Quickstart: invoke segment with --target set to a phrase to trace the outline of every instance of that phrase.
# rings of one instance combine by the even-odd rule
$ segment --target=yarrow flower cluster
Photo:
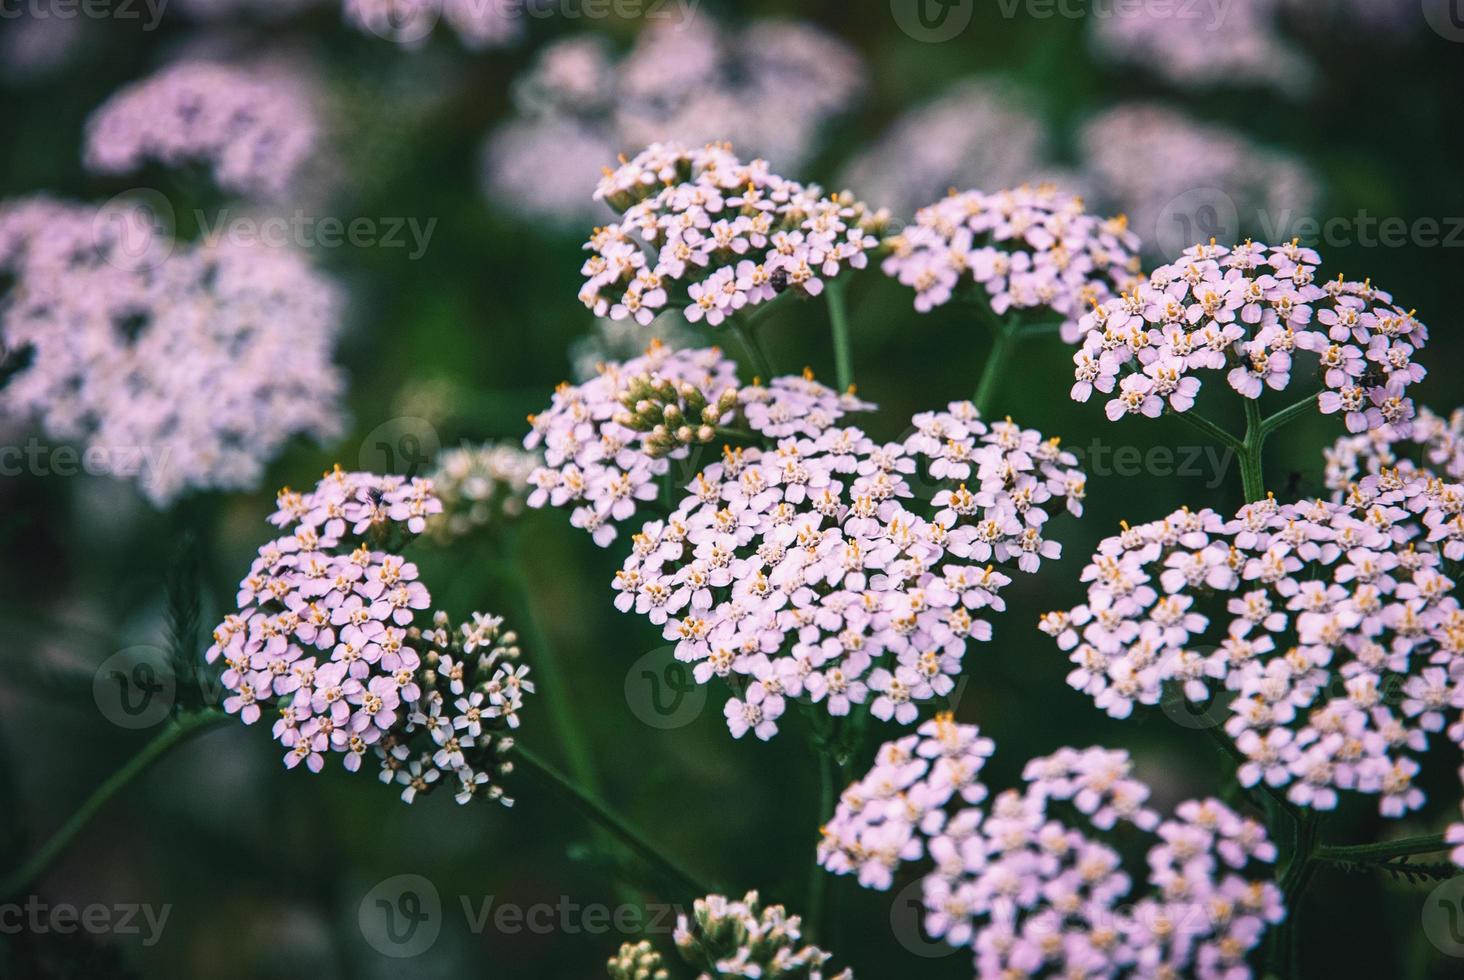
[[[1065,509],[1080,514],[1085,482],[1071,454],[1008,421],[987,425],[968,401],[913,417],[913,433],[902,442],[880,444],[856,428],[813,428],[791,422],[768,432],[777,439],[776,448],[731,448],[697,475],[668,519],[645,523],[615,581],[617,608],[645,616],[674,642],[676,659],[691,664],[698,684],[720,676],[735,690],[724,710],[733,737],[772,738],[788,699],[807,698],[837,717],[866,702],[875,718],[911,724],[921,703],[949,694],[959,675],[968,640],[989,640],[993,630],[985,616],[1005,609],[1001,593],[1012,579],[996,566],[1035,573],[1042,560],[1059,557],[1060,546],[1044,534],[1049,518]],[[915,499],[918,487],[933,513],[923,517]]]
[[[88,120],[85,153],[87,169],[99,174],[129,174],[151,160],[171,168],[194,162],[207,165],[220,188],[247,195],[276,199],[289,193],[317,150],[320,129],[316,113],[298,86],[231,65],[185,60],[115,94]]]
[[[1381,475],[1394,469],[1405,477],[1417,476],[1442,479],[1447,482],[1464,482],[1464,409],[1456,409],[1447,419],[1424,407],[1420,407],[1408,427],[1382,425],[1355,435],[1342,436],[1324,453],[1326,462],[1325,484],[1340,500],[1364,477]]]
[[[819,863],[832,874],[856,874],[863,886],[887,891],[901,865],[928,857],[934,866],[921,880],[926,930],[934,937],[974,951],[977,977],[1195,977],[1234,980],[1253,976],[1247,961],[1268,928],[1284,918],[1281,892],[1264,867],[1277,856],[1263,826],[1212,798],[1181,803],[1167,820],[1147,805],[1150,789],[1134,777],[1128,753],[1100,748],[1066,749],[1026,764],[1022,789],[1006,789],[991,799],[978,777],[995,746],[976,729],[944,715],[923,724],[917,733],[882,745],[872,771],[846,789],[819,846]],[[1154,840],[1146,854],[1146,890],[1139,896],[1116,843],[1119,834],[1138,831]]]
[[[1223,126],[1198,121],[1160,103],[1129,102],[1100,113],[1085,124],[1078,135],[1083,172],[1095,201],[1127,214],[1148,251],[1162,261],[1197,238],[1234,233],[1227,210],[1250,225],[1256,215],[1312,216],[1321,191],[1316,174],[1302,161],[1282,151],[1271,149]]]
[[[541,462],[540,457],[513,445],[485,443],[445,451],[437,458],[436,466],[427,477],[443,506],[442,512],[428,521],[428,534],[442,542],[462,537],[479,528],[519,516],[523,511],[531,483],[530,477]]]
[[[1074,356],[1076,382],[1070,395],[1084,402],[1096,391],[1112,396],[1105,407],[1111,421],[1137,414],[1155,418],[1167,408],[1180,413],[1191,409],[1201,386],[1200,370],[1225,370],[1229,385],[1246,399],[1258,399],[1266,389],[1281,390],[1290,386],[1298,350],[1315,355],[1323,387],[1317,402],[1323,414],[1342,413],[1350,433],[1386,424],[1405,426],[1414,413],[1406,389],[1427,373],[1412,357],[1427,342],[1427,328],[1369,281],[1317,281],[1318,253],[1295,243],[1274,247],[1249,241],[1232,249],[1214,243],[1187,248],[1180,260],[1155,270],[1145,283],[1095,308],[1081,319],[1082,347]]]
[[[275,715],[272,735],[285,747],[284,764],[320,772],[327,756],[338,755],[347,770],[358,771],[369,753],[376,758],[382,782],[400,784],[402,799],[409,803],[449,778],[459,804],[479,796],[512,805],[497,779],[512,767],[504,757],[514,743],[505,733],[518,727],[524,694],[534,691],[512,633],[503,629],[501,618],[475,613],[455,631],[444,611],[425,616],[433,601],[416,565],[399,553],[443,508],[429,481],[342,471],[337,467],[308,492],[281,491],[271,523],[287,532],[261,548],[238,592],[238,610],[218,625],[205,659],[223,664],[224,708],[252,726],[269,706]]]
[[[597,315],[646,323],[669,304],[683,305],[686,319],[715,326],[740,311],[768,301],[786,291],[818,296],[824,283],[845,268],[865,268],[883,220],[847,195],[827,196],[815,185],[804,185],[772,174],[765,161],[741,162],[726,145],[708,145],[694,151],[657,143],[605,175],[595,193],[622,214],[620,221],[597,229],[585,247],[592,254],[581,269],[586,278],[579,299]]]
[[[343,375],[330,361],[344,306],[338,290],[292,251],[226,241],[182,246],[159,234],[144,209],[123,205],[96,208],[35,198],[0,206],[0,271],[15,281],[0,303],[0,342],[13,375],[0,389],[0,415],[37,418],[53,439],[81,439],[108,458],[113,475],[135,477],[150,500],[164,506],[188,488],[245,489],[258,485],[265,465],[296,434],[325,440],[340,431]]]
[[[833,955],[803,941],[801,917],[788,914],[781,905],[762,906],[757,891],[751,891],[738,902],[717,894],[696,900],[692,916],[680,915],[673,937],[679,957],[692,970],[673,972],[671,962],[647,940],[625,944],[607,964],[610,980],[669,980],[673,976],[690,976],[693,969],[697,980],[720,978],[760,978],[788,980],[853,980],[853,971],[825,972]]]
[[[1362,481],[1342,503],[1279,504],[1272,498],[1246,506],[1231,521],[1210,510],[1180,510],[1159,521],[1132,527],[1103,542],[1081,578],[1089,584],[1089,600],[1068,612],[1048,613],[1040,624],[1076,664],[1067,681],[1114,717],[1127,717],[1135,703],[1155,705],[1168,688],[1217,718],[1229,703],[1225,729],[1247,761],[1238,774],[1243,785],[1282,788],[1295,805],[1329,811],[1336,806],[1340,789],[1378,795],[1381,814],[1396,818],[1423,805],[1424,793],[1412,783],[1430,736],[1445,730],[1447,709],[1464,707],[1464,616],[1442,564],[1464,558],[1464,487],[1390,473]]]
[[[551,408],[530,418],[532,428],[524,447],[543,451],[544,465],[530,473],[529,507],[572,507],[571,523],[591,533],[596,543],[606,547],[616,536],[616,524],[629,520],[643,501],[655,499],[672,462],[687,459],[692,451],[729,432],[742,429],[771,438],[817,434],[849,412],[871,408],[849,393],[841,395],[806,374],[738,387],[736,365],[715,348],[675,351],[654,342],[643,356],[626,362],[603,364],[597,377],[580,385],[563,384],[556,390]]]
[[[416,47],[426,42],[440,21],[446,22],[466,48],[477,50],[507,46],[522,38],[527,20],[524,8],[513,0],[343,0],[343,11],[346,22],[365,33],[370,33],[408,48]]]
[[[1105,220],[1086,214],[1081,199],[1049,187],[1025,187],[991,194],[975,191],[954,194],[917,212],[914,224],[884,242],[892,252],[883,262],[883,272],[916,291],[915,306],[921,313],[947,303],[969,277],[983,292],[993,311],[1000,317],[1017,310],[1046,309],[1060,316],[1065,340],[1078,340],[1076,321],[1083,311],[1128,288],[1139,274],[1138,240],[1122,217]]]
[[[510,210],[561,223],[603,219],[603,206],[590,198],[598,176],[597,165],[619,153],[662,142],[696,145],[723,139],[758,155],[798,168],[811,157],[825,123],[853,106],[864,83],[864,65],[856,52],[841,40],[808,23],[761,19],[738,31],[700,11],[688,22],[671,26],[648,25],[629,52],[619,58],[603,35],[575,35],[545,46],[513,88],[517,115],[488,136],[484,151],[487,192],[496,203]]]
[[[1057,173],[1050,161],[1049,137],[1030,94],[1006,82],[988,78],[972,78],[960,82],[944,94],[901,115],[872,146],[858,155],[840,174],[839,186],[853,189],[864,202],[908,215],[954,186],[995,191]],[[1059,180],[1065,188],[1074,178]]]

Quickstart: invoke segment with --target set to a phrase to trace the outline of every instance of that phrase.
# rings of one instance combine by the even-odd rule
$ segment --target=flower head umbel
[[[149,500],[162,507],[189,489],[247,489],[259,484],[265,467],[295,435],[324,439],[339,433],[344,376],[331,360],[344,309],[341,292],[294,251],[226,241],[183,246],[158,233],[144,209],[115,204],[98,208],[33,198],[0,206],[0,273],[14,277],[14,286],[0,300],[0,347],[14,373],[0,385],[0,415],[36,419],[51,438],[80,440],[106,460],[111,474],[136,479]]]
[[[479,796],[511,805],[497,779],[512,767],[506,759],[525,694],[534,692],[512,632],[503,630],[501,618],[477,613],[454,629],[445,612],[428,613],[432,600],[416,565],[399,553],[443,509],[430,481],[343,471],[337,468],[306,493],[282,490],[270,522],[287,532],[263,547],[239,589],[239,608],[219,625],[205,659],[223,664],[224,707],[248,725],[269,717],[288,766],[320,771],[327,757],[336,756],[353,772],[370,756],[384,782],[397,784],[404,801],[446,785],[461,804]]]
[[[742,309],[762,304],[787,291],[818,296],[827,280],[846,268],[864,268],[883,220],[847,195],[827,196],[815,185],[803,185],[773,174],[764,160],[742,163],[725,144],[711,144],[696,150],[656,143],[604,176],[595,194],[622,213],[619,221],[596,230],[585,247],[591,254],[581,269],[586,279],[579,298],[597,315],[648,321],[669,304],[683,306],[687,320],[717,326]]]
[[[509,444],[483,443],[445,451],[437,458],[435,469],[427,476],[443,506],[442,513],[428,521],[428,533],[436,539],[446,541],[461,537],[480,527],[519,516],[523,511],[531,484],[531,476],[542,461],[538,455]]]
[[[1271,498],[1245,507],[1229,521],[1211,510],[1179,510],[1161,521],[1130,527],[1103,542],[1082,577],[1089,585],[1089,601],[1067,612],[1049,613],[1040,623],[1076,665],[1067,680],[1114,717],[1128,717],[1135,703],[1153,705],[1170,689],[1193,704],[1229,705],[1224,728],[1246,759],[1238,777],[1247,788],[1264,781],[1299,806],[1330,811],[1343,789],[1378,796],[1382,815],[1398,817],[1423,805],[1424,795],[1412,780],[1428,742],[1446,726],[1446,712],[1464,706],[1464,614],[1442,569],[1464,555],[1464,487],[1390,473],[1363,481],[1344,501],[1281,505]]]
[[[1005,609],[1001,593],[1015,568],[1030,573],[1061,552],[1046,530],[1049,518],[1065,510],[1080,514],[1085,482],[1071,454],[1008,421],[987,425],[966,401],[942,411],[919,414],[904,442],[879,443],[857,428],[813,427],[793,419],[778,427],[774,448],[725,448],[720,461],[708,465],[688,484],[670,517],[645,523],[615,581],[617,608],[644,616],[662,629],[699,684],[722,678],[735,692],[724,708],[732,735],[771,738],[789,699],[806,698],[836,717],[867,701],[875,718],[915,722],[920,705],[952,691],[969,641],[991,638],[990,616]]]
[[[220,63],[185,60],[119,92],[92,115],[87,126],[86,163],[91,171],[104,174],[130,174],[151,159],[171,168],[187,163],[206,164],[220,188],[245,195],[278,198],[288,193],[316,151],[320,131],[315,110],[299,87],[271,76]]]
[[[1457,409],[1446,419],[1425,407],[1421,407],[1407,426],[1383,425],[1358,434],[1339,437],[1331,448],[1325,451],[1326,466],[1325,479],[1326,487],[1342,499],[1360,479],[1394,470],[1405,476],[1417,475],[1442,479],[1448,482],[1464,482],[1464,409]]]
[[[676,351],[655,342],[641,358],[601,365],[599,376],[580,385],[561,384],[549,409],[530,418],[532,428],[524,446],[543,452],[544,464],[530,473],[529,507],[571,507],[573,524],[591,532],[597,544],[605,547],[616,537],[616,524],[629,520],[644,502],[655,499],[672,462],[687,459],[693,449],[712,442],[724,428],[742,428],[770,438],[814,434],[836,423],[845,413],[870,408],[850,393],[840,395],[807,375],[738,387],[736,365],[715,348]]]
[[[1249,242],[1232,249],[1212,243],[1188,248],[1178,261],[1155,270],[1148,280],[1122,296],[1097,306],[1081,319],[1082,347],[1075,355],[1074,400],[1087,401],[1095,390],[1110,396],[1105,412],[1112,421],[1134,413],[1154,418],[1167,408],[1179,412],[1190,410],[1199,391],[1201,371],[1224,371],[1228,384],[1246,399],[1259,399],[1264,391],[1288,388],[1303,356],[1314,365],[1322,385],[1317,404],[1323,414],[1341,413],[1350,433],[1384,425],[1406,425],[1414,411],[1406,390],[1426,372],[1412,357],[1427,342],[1427,328],[1368,281],[1317,281],[1318,253],[1296,243],[1275,247]]]
[[[901,865],[928,858],[932,866],[921,880],[927,933],[975,953],[974,974],[981,977],[1193,977],[1227,980],[1252,977],[1247,960],[1266,930],[1284,917],[1281,892],[1264,867],[1277,857],[1263,827],[1214,799],[1184,801],[1166,820],[1147,804],[1149,788],[1131,775],[1132,763],[1124,751],[1068,748],[1026,764],[1022,788],[1004,790],[991,799],[978,777],[994,747],[977,729],[942,714],[911,735],[882,745],[872,771],[845,790],[819,845],[819,862],[833,874],[856,874],[863,886],[887,891]],[[1137,835],[1151,841],[1144,866],[1127,870],[1119,842]]]
[[[1033,309],[1050,311],[1060,319],[1065,340],[1078,340],[1076,321],[1083,311],[1127,288],[1139,273],[1138,240],[1122,218],[1104,220],[1085,213],[1081,199],[1050,187],[1022,188],[991,194],[975,191],[954,194],[917,212],[915,222],[884,242],[893,253],[883,261],[883,272],[916,291],[915,308],[923,312],[947,303],[968,280],[973,281],[996,316]]]
[[[687,968],[666,957],[647,940],[625,943],[607,965],[610,980],[668,980],[673,977],[701,980],[720,978],[760,978],[786,980],[853,980],[853,971],[825,972],[833,955],[803,941],[801,917],[788,914],[781,905],[762,906],[754,890],[738,902],[717,894],[696,900],[692,915],[680,914],[673,937],[677,953]]]

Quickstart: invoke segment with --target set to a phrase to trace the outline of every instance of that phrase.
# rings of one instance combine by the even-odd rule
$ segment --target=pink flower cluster
[[[1085,213],[1081,199],[1049,187],[1025,187],[992,194],[972,191],[952,195],[917,212],[915,223],[885,241],[893,253],[884,260],[883,271],[916,291],[915,309],[924,312],[949,302],[967,276],[978,285],[997,316],[1025,310],[1049,310],[1061,318],[1064,338],[1070,342],[1078,340],[1076,321],[1083,311],[1129,287],[1139,274],[1138,240],[1122,218],[1103,220]]]
[[[880,444],[856,428],[779,427],[775,449],[729,448],[691,482],[670,518],[646,522],[615,581],[617,608],[645,616],[676,644],[676,659],[691,664],[698,684],[720,676],[735,690],[724,709],[731,734],[771,738],[789,699],[806,698],[839,717],[867,701],[874,717],[911,724],[920,704],[951,692],[969,641],[990,639],[989,615],[1005,609],[1000,592],[1010,581],[997,564],[1031,573],[1061,550],[1044,534],[1048,519],[1063,508],[1080,514],[1085,482],[1071,454],[1008,421],[987,426],[969,402],[957,402],[944,411],[918,414],[905,441]]]
[[[1338,280],[1317,284],[1318,253],[1294,243],[1275,247],[1249,242],[1231,249],[1211,243],[1187,249],[1180,260],[1155,270],[1144,284],[1091,310],[1079,323],[1086,338],[1074,357],[1076,382],[1071,393],[1075,401],[1087,401],[1094,391],[1112,395],[1105,412],[1112,421],[1130,415],[1158,416],[1167,408],[1179,413],[1191,409],[1201,386],[1200,370],[1225,370],[1228,384],[1246,399],[1258,399],[1266,389],[1284,390],[1290,383],[1298,350],[1317,356],[1323,388],[1317,400],[1324,414],[1343,413],[1348,431],[1409,422],[1414,410],[1406,389],[1427,373],[1412,357],[1427,342],[1427,328],[1369,282]]]
[[[276,199],[289,194],[317,149],[319,129],[315,111],[298,87],[230,65],[188,60],[166,68],[146,80],[122,89],[93,114],[87,125],[85,157],[88,170],[106,175],[134,172],[150,159],[171,168],[190,163],[207,164],[220,188],[247,195]]]
[[[37,417],[51,438],[84,440],[90,453],[108,459],[110,475],[135,478],[154,504],[165,505],[189,488],[244,489],[258,485],[266,465],[296,434],[325,439],[339,432],[344,378],[331,360],[344,306],[339,291],[293,251],[228,242],[181,246],[158,233],[144,208],[113,204],[100,209],[36,198],[0,205],[0,269],[16,282],[0,304],[0,342],[21,367],[0,390],[0,415]]]
[[[428,627],[417,622],[432,600],[415,564],[400,556],[400,546],[425,529],[429,517],[443,510],[430,482],[335,469],[306,494],[283,489],[270,522],[288,532],[262,547],[238,593],[238,611],[224,618],[205,657],[223,663],[224,708],[252,726],[267,705],[274,709],[273,736],[285,747],[284,764],[320,771],[327,755],[339,754],[346,769],[358,771],[369,751],[380,763],[382,781],[400,783],[405,802],[431,789],[444,774],[455,776],[459,803],[480,795],[510,803],[493,779],[507,768],[501,757],[513,744],[498,733],[517,726],[523,693],[534,691],[524,666],[511,666],[519,652],[498,618],[477,613],[453,635],[445,613],[437,613]]]
[[[346,21],[357,29],[410,48],[423,44],[434,31],[440,21],[445,21],[467,48],[475,50],[508,46],[522,38],[527,20],[524,6],[514,0],[343,0],[343,12]]]
[[[599,164],[620,152],[666,141],[695,146],[713,140],[727,140],[749,152],[797,168],[817,149],[825,123],[854,105],[864,84],[864,66],[858,54],[842,40],[810,24],[788,20],[753,20],[741,30],[702,11],[678,25],[647,23],[630,51],[618,58],[606,36],[579,33],[546,45],[514,85],[515,116],[490,135],[484,149],[488,195],[505,209],[561,224],[603,220],[603,205],[591,199]]]
[[[1464,615],[1441,564],[1464,557],[1464,487],[1391,474],[1364,480],[1343,503],[1278,504],[1273,498],[1246,506],[1230,521],[1210,510],[1182,510],[1104,541],[1081,577],[1090,584],[1087,603],[1042,617],[1041,627],[1076,664],[1067,681],[1114,717],[1128,717],[1135,703],[1156,705],[1168,688],[1216,719],[1229,707],[1225,729],[1248,760],[1239,772],[1242,785],[1284,788],[1293,804],[1325,811],[1336,807],[1339,789],[1379,795],[1382,815],[1398,817],[1422,805],[1425,794],[1412,783],[1430,735],[1444,730],[1447,709],[1464,707]]]
[[[715,348],[676,351],[654,343],[643,356],[620,364],[603,364],[598,376],[580,385],[562,384],[556,391],[550,409],[530,418],[532,428],[524,447],[543,451],[544,463],[530,474],[529,507],[572,507],[571,523],[591,533],[599,546],[608,546],[616,536],[616,524],[632,519],[641,503],[655,499],[672,462],[689,458],[693,448],[712,441],[723,428],[744,425],[754,433],[775,439],[793,435],[815,436],[847,413],[871,408],[850,394],[840,395],[807,375],[738,387],[736,365]]]
[[[863,886],[887,891],[901,865],[928,857],[934,866],[922,879],[926,930],[934,937],[974,951],[976,976],[1131,977],[1185,976],[1231,980],[1252,977],[1246,956],[1258,947],[1267,928],[1283,920],[1282,893],[1263,866],[1275,860],[1276,850],[1261,824],[1242,817],[1216,799],[1185,801],[1168,820],[1146,805],[1150,788],[1131,776],[1132,762],[1124,751],[1068,748],[1026,764],[1022,790],[1008,789],[991,799],[978,777],[995,746],[977,730],[943,715],[923,724],[917,733],[884,744],[870,773],[846,789],[819,845],[819,863],[832,874],[856,874]],[[1146,857],[1147,892],[1138,898],[1117,839],[1136,832],[1153,840]]]
[[[871,233],[880,220],[851,198],[825,196],[816,185],[806,186],[772,174],[763,160],[744,165],[725,145],[711,144],[695,151],[657,143],[605,176],[595,194],[623,213],[620,221],[596,230],[585,248],[592,253],[581,271],[587,277],[579,298],[597,315],[646,323],[668,305],[683,306],[687,320],[716,326],[740,310],[763,303],[788,290],[810,295],[821,294],[824,278],[834,277],[844,268],[863,268],[877,242]]]
[[[1457,409],[1446,419],[1425,407],[1420,407],[1407,427],[1383,425],[1355,435],[1341,436],[1326,452],[1326,486],[1336,494],[1339,501],[1363,477],[1381,475],[1390,470],[1396,470],[1407,476],[1417,474],[1426,478],[1438,478],[1450,482],[1464,482],[1464,409]]]

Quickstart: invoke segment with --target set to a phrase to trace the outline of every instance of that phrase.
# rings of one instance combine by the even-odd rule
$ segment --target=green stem
[[[1433,853],[1450,849],[1454,846],[1447,841],[1442,833],[1368,844],[1335,846],[1323,845],[1317,848],[1315,857],[1319,860],[1340,864],[1382,863],[1396,858],[1413,855]]]
[[[519,742],[513,749],[513,757],[527,766],[566,794],[580,811],[615,838],[683,894],[701,897],[714,891],[674,860],[648,841],[644,835],[613,811],[595,795],[587,791]]]
[[[1262,439],[1266,438],[1275,431],[1318,407],[1318,400],[1316,395],[1310,395],[1265,419],[1260,426]]]
[[[755,374],[765,383],[775,375],[771,363],[750,326],[734,318],[727,321],[743,346]]]
[[[28,889],[78,835],[110,799],[138,777],[167,752],[191,737],[228,718],[224,712],[211,709],[172,719],[147,745],[104,781],[29,860],[0,881],[0,898],[13,898]]]
[[[825,294],[829,311],[835,360],[837,385],[841,392],[848,392],[854,385],[854,375],[852,345],[848,320],[844,280],[831,279],[826,283]]]
[[[985,366],[972,400],[980,417],[988,417],[1001,378],[1015,349],[1017,341],[1017,331],[1012,322],[1002,324],[993,323],[994,336],[994,344]]]
[[[1179,412],[1170,411],[1170,414],[1182,420],[1238,453],[1244,452],[1245,446],[1243,441],[1224,428],[1193,411]]]
[[[810,935],[816,939],[824,938],[823,930],[825,915],[827,881],[828,875],[815,859],[810,869],[806,914]],[[835,759],[825,745],[817,750],[820,781],[820,793],[818,815],[820,829],[832,816],[835,796]]]
[[[1291,854],[1280,882],[1286,918],[1272,930],[1269,941],[1268,969],[1274,975],[1294,978],[1298,976],[1297,941],[1302,910],[1300,899],[1316,869],[1315,856],[1321,819],[1313,811],[1307,811],[1295,826]]]
[[[1263,466],[1263,451],[1266,434],[1258,400],[1244,399],[1246,419],[1246,433],[1243,446],[1239,453],[1244,496],[1248,504],[1265,498],[1266,493]]]
[[[519,530],[515,528],[509,532],[507,543],[507,561],[502,564],[504,580],[513,592],[520,619],[519,625],[526,641],[525,647],[532,669],[543,679],[540,687],[552,728],[559,734],[571,774],[581,784],[596,792],[600,790],[598,777],[579,718],[569,701],[567,676],[553,646],[548,640],[537,613],[531,590],[528,586],[522,566]]]

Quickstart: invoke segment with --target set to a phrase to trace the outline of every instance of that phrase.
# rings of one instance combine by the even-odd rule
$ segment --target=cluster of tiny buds
[[[616,413],[613,420],[628,429],[646,434],[642,447],[650,458],[664,457],[682,447],[708,444],[716,438],[719,423],[739,406],[739,394],[736,388],[725,388],[711,400],[695,384],[643,373],[630,378],[619,398],[622,411]]]

